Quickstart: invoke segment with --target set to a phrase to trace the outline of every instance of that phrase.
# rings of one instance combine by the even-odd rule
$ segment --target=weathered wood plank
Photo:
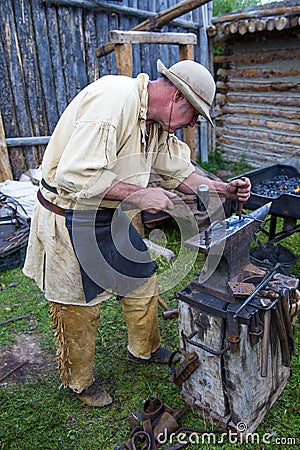
[[[47,122],[47,117],[45,113],[45,109],[42,90],[40,81],[36,47],[34,40],[35,35],[31,15],[30,5],[19,0],[14,1],[14,13],[22,19],[16,22],[16,28],[20,50],[22,57],[22,70],[24,78],[24,85],[26,100],[28,107],[28,118],[30,122],[30,127],[32,135],[39,135],[49,131],[44,127]],[[28,147],[26,152],[24,152],[24,156],[26,164],[29,168],[36,167],[40,161],[36,147]]]
[[[260,141],[271,141],[277,143],[288,144],[298,146],[300,147],[300,134],[298,131],[298,135],[293,133],[288,134],[288,133],[283,134],[282,132],[274,133],[268,130],[267,131],[262,129],[257,130],[253,127],[249,128],[241,126],[236,126],[224,127],[217,127],[216,133],[217,137],[227,136],[234,136],[235,139],[243,138],[253,142]]]
[[[18,39],[17,32],[15,28],[14,17],[14,13],[8,0],[3,6],[2,11],[5,27],[5,33],[6,39],[4,49],[7,61],[9,61],[9,73],[11,84],[13,99],[15,105],[20,134],[27,135],[32,133],[29,120],[29,113],[26,92],[25,80],[24,80],[21,54]]]
[[[120,16],[117,14],[110,14],[108,18],[108,28],[109,30],[118,29],[120,28]],[[108,62],[109,72],[111,74],[116,74],[118,73],[116,63],[115,55],[114,54],[113,55],[109,55],[107,56],[112,56],[107,59]]]
[[[82,9],[76,9],[74,12],[74,43],[73,41],[75,60],[75,65],[77,85],[77,93],[81,91],[88,83],[86,71],[85,66],[86,58],[84,42],[84,33],[82,13]]]
[[[109,34],[109,38],[111,43],[118,44],[134,44],[138,43],[157,44],[167,44],[186,45],[190,44],[195,45],[197,42],[197,36],[193,33],[176,33],[170,32],[160,33],[156,32],[136,31],[129,31],[111,30]]]
[[[138,68],[142,67],[141,66],[141,49],[139,44],[137,44],[132,47],[133,62],[134,60],[133,69],[133,77],[136,77],[139,71]],[[127,30],[133,29],[138,23],[138,18],[133,16],[125,16],[121,18],[122,29]],[[136,9],[140,8],[140,1],[138,0],[127,0],[128,4],[132,7]],[[154,13],[150,12],[151,16]],[[124,19],[126,19],[125,23]]]
[[[232,80],[239,78],[252,78],[256,78],[273,79],[298,76],[300,75],[300,67],[298,67],[283,69],[275,67],[260,68],[256,67],[246,67],[241,69],[224,69],[222,68],[217,71],[217,75],[220,80],[225,81],[229,78]]]
[[[20,0],[16,0],[14,3],[14,12],[16,16],[23,19],[16,21],[16,26],[21,55],[22,55],[22,65],[24,76],[24,82],[27,95],[34,135],[38,135],[43,134],[43,124],[46,119],[46,115],[42,113],[45,109],[43,104],[41,104],[42,98],[41,86],[38,71],[37,53],[34,40],[34,31],[31,16],[30,6],[28,2],[25,3]]]
[[[289,121],[282,121],[282,122],[277,119],[272,120],[269,118],[264,118],[254,117],[243,115],[224,115],[216,119],[217,126],[220,127],[226,126],[229,128],[236,126],[244,126],[248,128],[255,127],[264,130],[270,129],[275,133],[277,129],[278,134],[282,135],[282,132],[291,132],[299,135],[299,126],[298,122],[292,123]]]
[[[239,65],[260,64],[271,62],[275,60],[280,61],[284,61],[292,59],[298,61],[300,58],[300,52],[296,52],[290,48],[284,48],[280,49],[276,49],[276,52],[271,52],[268,50],[266,51],[262,49],[260,52],[249,52],[245,51],[241,54],[237,54],[223,55],[214,56],[214,63],[224,63],[228,62],[232,65],[239,64]]]
[[[187,144],[189,147],[191,151],[191,159],[195,160],[196,159],[195,138],[195,129],[189,127],[184,129],[184,140]],[[194,58],[194,50],[193,45],[179,45],[179,50],[180,60],[186,60],[184,59],[193,60]]]
[[[50,53],[50,48],[48,38],[47,22],[46,19],[45,10],[40,7],[40,0],[31,0],[32,16],[35,30],[36,40],[36,45],[38,56],[39,69],[43,93],[43,101],[47,112],[48,124],[45,123],[42,134],[48,134],[53,131],[58,119],[58,114],[56,102],[54,101],[55,97],[55,90]]]
[[[95,17],[93,11],[85,11],[83,16],[84,26],[84,41],[85,63],[85,67],[87,79],[87,83],[90,83],[94,81],[99,78],[99,60],[94,53],[94,49],[97,45],[97,34],[95,26]]]
[[[269,151],[271,156],[273,154],[273,162],[281,153],[281,157],[286,158],[288,154],[293,155],[299,157],[299,153],[300,147],[291,146],[287,144],[281,143],[275,143],[268,141],[258,140],[252,141],[242,137],[229,136],[224,134],[218,139],[218,143],[222,146],[227,144],[227,149],[231,144],[233,147],[237,146],[245,151],[247,150],[251,151],[255,148],[260,149],[261,153],[258,154],[259,159],[263,160],[265,152]],[[241,158],[242,154],[241,152],[240,156]]]
[[[32,135],[32,128],[29,119],[30,115],[23,71],[21,54],[18,39],[17,32],[15,27],[14,14],[10,1],[6,1],[2,6],[2,11],[3,23],[5,23],[5,44],[3,48],[6,60],[9,62],[8,69],[12,95],[12,99],[16,114],[16,120],[15,127],[17,127],[18,133],[20,135]],[[14,177],[19,177],[26,166],[22,149],[12,149],[10,152],[10,159]],[[6,130],[6,121],[4,121],[6,135],[8,134]],[[15,129],[9,125],[8,130],[10,133],[10,128]]]
[[[293,92],[298,93],[300,88],[300,81],[271,81],[246,80],[240,81],[233,80],[229,80],[225,83],[221,81],[217,82],[217,87],[220,92],[235,91],[242,91],[265,92]]]
[[[133,68],[132,60],[133,62],[132,55],[132,48],[131,44],[126,43],[128,44],[116,44],[114,48],[115,55],[118,73],[118,74],[123,75],[125,75],[129,77],[132,77],[132,66]]]
[[[0,113],[0,182],[2,182],[8,179],[13,179],[13,176],[9,159],[9,155],[7,149],[5,138],[5,133],[3,125],[2,116],[1,111]]]
[[[250,92],[245,93],[237,92],[227,92],[226,95],[218,93],[216,96],[216,100],[217,104],[223,105],[226,101],[230,104],[250,104],[261,105],[280,106],[293,107],[300,108],[300,96],[296,93],[292,94],[287,92],[284,98],[284,104],[282,94],[272,92],[259,94],[254,92]]]
[[[47,6],[46,11],[47,22],[49,38],[49,48],[52,65],[54,86],[55,86],[55,96],[52,100],[57,103],[57,108],[58,116],[60,117],[65,109],[67,105],[67,98],[66,91],[67,91],[63,68],[63,63],[61,49],[59,31],[59,20],[57,10],[54,6]],[[52,125],[55,120],[51,120]]]
[[[0,98],[1,102],[1,109],[3,121],[4,128],[9,135],[12,133],[19,135],[19,131],[17,121],[15,107],[9,68],[10,61],[6,52],[7,48],[6,45],[2,46],[4,41],[4,45],[6,41],[5,39],[0,39],[0,68],[1,90],[1,94]],[[2,12],[5,6],[2,5]]]
[[[270,107],[267,105],[263,106],[247,105],[239,105],[241,104],[230,105],[226,104],[222,109],[222,115],[231,114],[244,114],[263,115],[271,117],[269,118],[276,117],[285,118],[294,121],[299,121],[300,117],[300,111],[296,109],[292,109],[286,108],[285,110],[282,105],[281,109],[274,107]]]
[[[96,46],[102,45],[102,43],[106,41],[109,31],[110,27],[109,26],[109,20],[108,15],[100,13],[96,13],[95,18],[96,42]],[[113,55],[108,55],[104,57],[99,59],[99,77],[106,75],[110,73],[109,67],[110,61],[113,57]]]
[[[75,55],[73,47],[74,14],[74,11],[66,7],[62,7],[58,9],[60,37],[60,43],[62,51],[62,61],[63,63],[62,68],[66,81],[66,89],[67,105],[75,97],[78,92],[77,89],[77,83],[75,75],[76,74],[75,63]]]

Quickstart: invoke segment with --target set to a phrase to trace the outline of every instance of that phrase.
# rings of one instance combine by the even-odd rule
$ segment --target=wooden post
[[[195,160],[195,129],[193,128],[185,128],[184,131],[184,139],[187,144],[190,148],[191,152],[191,159]],[[179,45],[179,52],[180,60],[188,59],[189,60],[193,60],[194,58],[194,52],[193,45],[187,44],[189,45]]]
[[[131,77],[132,77],[132,69],[133,65],[132,60],[132,45],[128,43],[123,43],[125,44],[115,44],[114,48],[117,68],[120,75],[125,75]]]
[[[5,137],[5,133],[2,119],[2,115],[0,111],[0,182],[2,182],[8,179],[13,179],[13,178],[7,147]]]

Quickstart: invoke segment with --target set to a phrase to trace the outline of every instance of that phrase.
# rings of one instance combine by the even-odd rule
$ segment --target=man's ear
[[[182,93],[177,89],[176,90],[174,93],[173,97],[173,101],[176,102],[183,99],[184,97]]]

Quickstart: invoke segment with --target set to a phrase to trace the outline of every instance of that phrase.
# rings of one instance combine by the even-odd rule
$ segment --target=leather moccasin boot
[[[164,364],[168,364],[170,357],[171,356],[173,352],[167,348],[159,347],[156,351],[152,353],[150,358],[148,359],[140,358],[136,357],[133,355],[128,351],[127,352],[127,358],[129,362],[136,363],[141,363],[145,364],[149,363]]]
[[[97,378],[92,385],[87,388],[81,393],[76,395],[83,403],[89,406],[94,407],[102,407],[110,405],[112,403],[112,399],[110,395],[100,386],[100,382]]]

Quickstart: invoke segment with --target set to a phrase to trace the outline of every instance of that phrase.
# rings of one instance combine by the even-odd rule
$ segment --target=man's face
[[[177,129],[189,127],[194,127],[199,115],[199,114],[194,108],[184,97],[180,97],[180,98],[173,102],[173,104],[169,112],[161,123],[164,130],[170,133],[174,133]]]

